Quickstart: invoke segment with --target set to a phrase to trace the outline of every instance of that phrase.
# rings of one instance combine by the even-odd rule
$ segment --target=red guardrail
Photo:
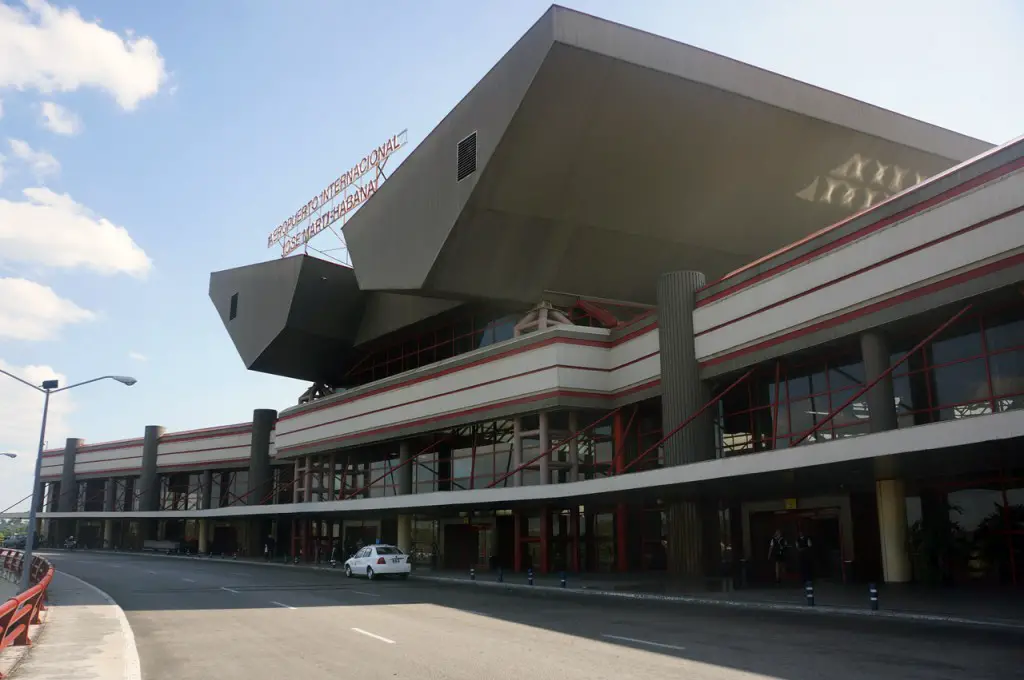
[[[30,645],[29,632],[31,626],[40,622],[40,612],[45,609],[44,603],[47,589],[53,577],[54,569],[46,559],[34,557],[30,566],[30,581],[33,585],[27,591],[7,600],[0,605],[0,652],[11,646]],[[24,568],[22,551],[0,548],[0,567],[5,577],[19,579]]]

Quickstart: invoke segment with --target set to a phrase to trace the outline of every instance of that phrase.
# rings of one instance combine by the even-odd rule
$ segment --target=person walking
[[[812,582],[814,577],[813,543],[811,539],[805,533],[801,526],[796,543],[801,579],[804,584]]]
[[[785,539],[780,530],[776,530],[770,542],[768,557],[769,561],[774,564],[775,580],[775,584],[780,584],[785,574],[785,565],[787,546]]]

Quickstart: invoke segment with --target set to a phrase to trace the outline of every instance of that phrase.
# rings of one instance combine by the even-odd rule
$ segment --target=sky
[[[48,447],[60,447],[69,435],[93,442],[141,436],[147,423],[173,431],[246,421],[254,408],[286,408],[308,386],[301,382],[246,371],[207,295],[209,272],[275,258],[266,235],[335,177],[392,134],[407,128],[411,148],[417,144],[548,8],[548,0],[394,0],[376,3],[345,0],[182,0],[167,2],[0,0],[0,368],[34,383],[53,377],[65,384],[108,374],[133,375],[139,382],[130,388],[108,380],[53,396],[46,438]],[[564,0],[563,5],[694,45],[991,142],[1002,143],[1023,134],[1024,2],[1017,0],[975,0],[968,11],[960,0],[864,0],[852,4],[811,0],[738,0],[716,3],[696,0]],[[0,374],[0,452],[17,452],[17,459],[0,458],[0,511],[29,494],[43,399],[30,389]]]

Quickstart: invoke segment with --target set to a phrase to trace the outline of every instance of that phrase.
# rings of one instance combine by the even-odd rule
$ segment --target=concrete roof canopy
[[[520,306],[571,295],[653,304],[658,274],[683,269],[701,270],[711,281],[988,149],[991,145],[699,49],[553,5],[449,113],[342,228],[355,270],[304,255],[211,274],[210,295],[248,369],[345,387],[352,359],[372,341],[471,301]],[[233,297],[238,317],[229,318]]]
[[[697,269],[713,279],[988,148],[988,144],[702,50],[553,5],[428,136],[345,226],[344,233],[361,290],[414,293],[441,298],[535,302],[546,290],[653,303],[656,275],[668,270]],[[458,143],[475,134],[475,171],[458,180]]]

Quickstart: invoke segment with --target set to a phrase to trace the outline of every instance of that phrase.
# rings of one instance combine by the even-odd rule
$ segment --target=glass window
[[[1024,319],[1020,319],[1003,323],[986,328],[986,341],[989,352],[995,352],[1000,350],[1020,347],[1024,346]]]
[[[832,390],[837,390],[852,387],[861,387],[864,383],[864,372],[862,363],[858,362],[843,365],[830,367],[829,372],[829,385]]]
[[[933,365],[939,365],[963,359],[981,356],[983,352],[981,337],[979,330],[973,330],[967,333],[933,342],[931,348]],[[977,327],[977,320],[973,324]]]
[[[990,357],[990,367],[993,393],[997,396],[1008,395],[1016,395],[1024,393],[1024,349],[997,354]],[[1019,341],[1024,342],[1024,337]]]
[[[387,546],[378,546],[376,549],[376,555],[399,555],[404,554],[398,549],[393,547]]]
[[[935,400],[937,406],[944,406],[973,403],[978,401],[987,402],[988,398],[988,384],[986,368],[984,359],[979,359],[933,368]]]

